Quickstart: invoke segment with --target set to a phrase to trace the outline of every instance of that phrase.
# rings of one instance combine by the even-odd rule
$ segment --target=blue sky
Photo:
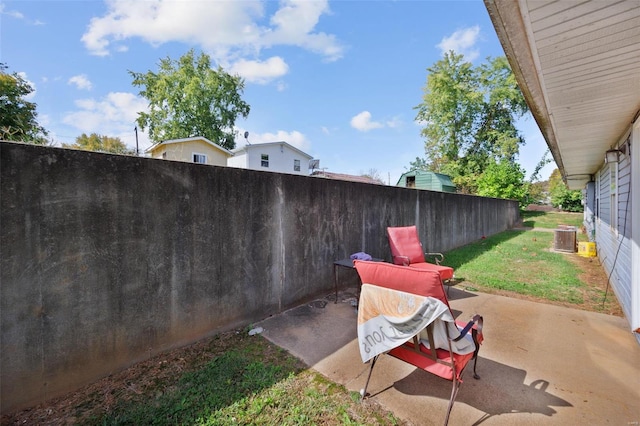
[[[245,78],[244,100],[252,107],[248,118],[235,122],[239,132],[237,147],[245,143],[242,135],[248,130],[251,144],[283,140],[320,159],[320,167],[335,173],[360,174],[374,170],[393,185],[417,156],[424,157],[424,144],[413,108],[420,103],[428,69],[449,49],[463,54],[476,65],[503,52],[482,1],[224,1],[160,0],[54,1],[0,1],[0,60],[13,72],[19,72],[36,88],[30,99],[36,103],[40,121],[57,143],[73,143],[82,132],[119,137],[130,147],[135,147],[135,120],[138,112],[146,109],[147,103],[133,86],[129,70],[136,72],[156,71],[160,58],[177,59],[192,48],[210,55],[214,63]],[[520,162],[529,175],[547,148],[532,117],[519,122],[527,143],[520,151]],[[141,151],[151,146],[146,134],[138,132]],[[556,164],[544,168],[542,175],[546,180]]]

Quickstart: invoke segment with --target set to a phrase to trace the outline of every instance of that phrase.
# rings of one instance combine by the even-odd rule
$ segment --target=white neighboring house
[[[309,162],[313,157],[283,141],[254,144],[244,146],[233,151],[234,156],[228,159],[227,166],[233,167],[293,174],[304,175],[309,175]]]
[[[227,166],[227,160],[234,155],[232,152],[203,137],[189,137],[191,138],[176,139],[163,141],[152,146],[144,151],[154,158],[197,163],[210,165],[223,166]]]

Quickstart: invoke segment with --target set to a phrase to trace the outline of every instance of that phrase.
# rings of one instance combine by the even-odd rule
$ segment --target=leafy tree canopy
[[[196,59],[193,48],[177,61],[166,58],[160,61],[158,72],[139,73],[130,71],[134,86],[144,88],[138,93],[149,101],[149,112],[139,112],[137,122],[142,130],[148,127],[150,139],[156,143],[165,140],[198,136],[202,136],[228,149],[234,149],[236,132],[234,128],[236,119],[240,116],[247,118],[251,107],[240,98],[244,88],[244,81],[238,76],[229,74],[220,67],[216,70],[212,69],[210,57],[202,52]]]
[[[412,168],[419,168],[450,175],[461,192],[477,193],[477,180],[491,164],[499,164],[504,160],[515,164],[519,149],[524,142],[515,125],[516,120],[529,110],[505,57],[488,58],[487,63],[475,67],[460,54],[449,52],[429,69],[422,102],[417,107],[416,121],[425,123],[421,133],[425,140],[425,158],[411,163]]]
[[[564,182],[563,183],[562,177],[558,169],[555,169],[552,173],[549,179],[549,191],[551,198],[551,203],[554,207],[559,208],[565,211],[575,212],[579,212],[583,211],[582,198],[582,192],[579,190],[569,190]]]
[[[524,180],[525,173],[523,169],[516,163],[503,159],[500,163],[491,163],[477,181],[478,195],[497,198],[513,199],[518,201],[521,209],[524,209],[530,202],[529,188],[530,184]]]
[[[129,149],[120,138],[100,135],[93,133],[90,135],[83,134],[77,137],[75,144],[61,144],[65,148],[77,149],[100,152],[119,154],[131,155],[135,154],[135,150]]]
[[[26,97],[34,91],[29,83],[17,73],[10,74],[6,72],[8,67],[4,64],[0,62],[0,139],[45,145],[49,143],[46,137],[48,133],[37,121],[36,104],[27,100]]]
[[[549,204],[550,200],[549,191],[548,189],[549,185],[549,181],[538,181],[536,182],[530,183],[529,190],[529,194],[531,198],[531,202],[537,204]]]

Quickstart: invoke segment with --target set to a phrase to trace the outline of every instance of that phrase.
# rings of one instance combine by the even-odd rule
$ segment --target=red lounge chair
[[[462,380],[462,375],[468,363],[474,359],[473,378],[480,379],[475,370],[480,344],[483,340],[482,329],[483,321],[481,316],[476,315],[467,323],[456,321],[455,325],[451,322],[453,318],[440,276],[436,271],[401,266],[385,263],[355,261],[355,267],[363,284],[359,305],[358,334],[362,358],[372,361],[365,387],[360,393],[363,398],[367,395],[366,391],[372,372],[381,349],[385,349],[385,353],[435,375],[452,382],[452,389],[444,424],[448,424],[449,417]],[[379,296],[380,304],[393,307],[394,303],[389,303],[389,295],[393,296],[398,295],[399,300],[405,300],[413,295],[417,295],[416,300],[422,303],[437,304],[439,318],[431,321],[414,335],[412,330],[402,329],[407,332],[403,343],[396,344],[394,340],[398,335],[392,332],[384,333],[385,339],[369,340],[375,344],[379,342],[387,347],[373,351],[368,344],[361,325],[371,320],[375,330],[383,330],[376,321],[384,321],[390,316],[380,314],[385,307],[372,306],[376,302],[370,295],[380,287],[384,288]],[[456,349],[461,343],[466,346],[464,353],[456,353]],[[420,320],[413,317],[410,323],[415,324]],[[406,306],[416,306],[413,300]],[[435,350],[429,349],[436,345]]]
[[[435,271],[439,273],[444,284],[449,286],[454,276],[454,271],[451,267],[439,265],[444,258],[443,254],[439,253],[425,253],[419,239],[416,226],[408,226],[406,227],[388,227],[387,231],[392,257],[392,262],[394,264]],[[426,262],[425,255],[434,257],[436,264]]]

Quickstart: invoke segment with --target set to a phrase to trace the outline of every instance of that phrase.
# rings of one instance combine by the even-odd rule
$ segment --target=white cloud
[[[480,27],[477,25],[472,27],[459,30],[454,32],[451,36],[443,38],[437,46],[441,51],[443,55],[449,51],[453,51],[459,54],[463,54],[467,61],[472,61],[479,56],[479,51],[473,48],[480,37]]]
[[[153,45],[175,41],[198,45],[220,63],[231,62],[247,55],[257,56],[262,49],[277,45],[297,46],[319,54],[328,60],[336,60],[342,56],[343,47],[333,35],[314,31],[321,15],[330,13],[327,0],[317,1],[281,0],[279,9],[270,17],[269,26],[261,25],[265,18],[264,1],[221,1],[211,2],[197,1],[189,2],[170,0],[155,0],[136,2],[128,0],[107,0],[107,14],[92,19],[82,39],[85,46],[92,54],[103,56],[110,54],[113,43],[122,44],[128,39],[137,37]]]
[[[45,25],[46,24],[38,19],[32,20],[27,18],[22,12],[15,10],[7,10],[5,3],[0,3],[0,15],[5,15],[15,19],[23,20],[26,24],[30,25],[37,26]]]
[[[251,61],[242,59],[234,63],[228,71],[233,74],[238,74],[249,82],[261,84],[265,84],[288,73],[289,68],[285,61],[280,57],[274,56],[265,61],[259,61],[255,60]]]
[[[62,122],[78,130],[79,133],[94,133],[114,137],[120,137],[130,148],[135,148],[135,136],[134,129],[136,125],[137,112],[147,111],[147,101],[131,93],[121,92],[112,92],[98,101],[92,98],[76,100],[77,111],[65,113]],[[150,145],[148,138],[145,134],[139,131],[139,146],[141,150],[146,146]]]
[[[207,48],[223,50],[230,45],[252,43],[259,39],[260,32],[253,20],[261,18],[264,12],[261,4],[255,1],[205,2],[192,2],[155,0],[140,2],[132,2],[128,0],[106,0],[108,11],[104,16],[93,18],[90,22],[87,32],[82,36],[82,41],[91,53],[102,56],[108,55],[112,42],[123,43],[125,39],[138,37],[153,45],[157,45],[172,41],[180,41],[200,45]]]
[[[9,16],[16,19],[25,19],[24,15],[20,12],[15,10],[6,10],[5,5],[6,4],[0,3],[0,14]]]
[[[368,111],[363,111],[352,118],[350,122],[351,126],[356,129],[360,131],[366,132],[373,129],[380,128],[384,127],[384,124],[371,120],[371,113]]]
[[[334,35],[329,35],[325,33],[312,33],[321,16],[330,12],[327,0],[317,1],[285,0],[280,2],[281,8],[270,19],[275,28],[266,32],[265,37],[265,45],[284,44],[290,44],[302,47],[324,56],[329,61],[338,60],[342,55],[343,47],[338,43]]]
[[[402,120],[398,117],[394,117],[390,120],[386,121],[386,126],[390,128],[397,128],[401,126],[402,124]]]
[[[77,75],[72,77],[68,80],[68,84],[72,84],[76,86],[79,90],[91,90],[92,88],[92,84],[91,82],[85,74],[80,74],[82,75]]]
[[[51,124],[51,119],[49,115],[47,114],[38,114],[38,120],[39,124],[46,128]]]

